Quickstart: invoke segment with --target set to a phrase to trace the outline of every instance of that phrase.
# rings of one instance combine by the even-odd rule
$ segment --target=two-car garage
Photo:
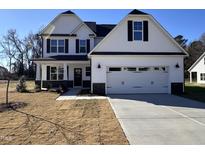
[[[160,66],[140,67],[135,67],[131,66],[133,67],[107,67],[107,84],[106,86],[107,90],[107,94],[125,94],[146,93],[168,93],[169,86],[168,82],[169,72],[168,67],[164,66]]]

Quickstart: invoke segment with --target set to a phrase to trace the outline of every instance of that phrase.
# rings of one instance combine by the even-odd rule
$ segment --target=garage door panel
[[[113,72],[109,72],[107,75],[107,93],[110,94],[124,94],[129,93],[127,94],[134,93],[167,93],[168,91],[168,74],[167,72],[159,71],[146,71],[138,72],[124,71],[122,68],[122,71]]]

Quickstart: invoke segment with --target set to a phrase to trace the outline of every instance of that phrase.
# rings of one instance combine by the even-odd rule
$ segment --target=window
[[[58,80],[63,80],[64,72],[64,71],[63,67],[59,66],[58,69]]]
[[[91,67],[86,67],[86,76],[91,76]]]
[[[60,53],[64,53],[65,52],[64,49],[65,49],[64,40],[58,40],[58,52]]]
[[[64,70],[62,66],[57,67],[53,66],[54,67],[50,67],[50,79],[53,80],[63,80],[63,75],[64,77],[63,73],[64,75]]]
[[[57,67],[51,67],[50,75],[50,79],[53,80],[57,80]]]
[[[51,40],[51,53],[57,53],[57,40]]]
[[[161,69],[158,67],[154,67],[154,71],[159,71]]]
[[[109,71],[121,71],[121,68],[119,67],[120,68],[116,67],[113,67],[109,68]]]
[[[80,40],[79,43],[79,52],[82,53],[86,53],[87,52],[86,47],[86,40]]]
[[[65,51],[65,44],[64,40],[51,40],[51,53],[64,53]]]
[[[136,68],[134,67],[127,67],[123,69],[126,69],[124,70],[131,71],[136,71]]]
[[[201,73],[200,76],[201,80],[204,81],[205,81],[205,73]]]
[[[143,32],[143,22],[139,21],[135,21],[137,22],[132,22],[134,23],[134,27],[133,31],[134,35],[134,40],[141,41],[143,40],[143,34],[142,36]]]
[[[142,71],[149,71],[151,69],[148,67],[141,67],[137,70]]]

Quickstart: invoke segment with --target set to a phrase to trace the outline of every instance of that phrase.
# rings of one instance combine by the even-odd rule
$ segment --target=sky
[[[200,20],[205,18],[205,10],[155,10],[149,9],[147,10],[140,10],[153,15],[155,19],[157,19],[160,24],[174,37],[180,34],[187,38],[189,42],[198,39],[205,31],[205,20]],[[8,29],[16,29],[20,36],[24,36],[31,31],[35,33],[44,27],[56,16],[62,12],[67,10],[27,10],[0,10],[0,37],[6,33]],[[115,9],[113,10],[71,10],[74,12],[84,21],[95,21],[100,24],[117,24],[122,18],[128,14],[131,10],[124,9],[120,10]]]

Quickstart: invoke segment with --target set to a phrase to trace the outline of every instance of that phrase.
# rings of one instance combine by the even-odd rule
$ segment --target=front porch
[[[35,62],[36,64],[36,79],[35,83],[43,90],[46,90],[52,88],[57,88],[61,87],[68,88],[90,88],[90,77],[91,73],[90,66],[90,61],[53,61],[45,62],[47,61],[42,61],[40,62]]]

